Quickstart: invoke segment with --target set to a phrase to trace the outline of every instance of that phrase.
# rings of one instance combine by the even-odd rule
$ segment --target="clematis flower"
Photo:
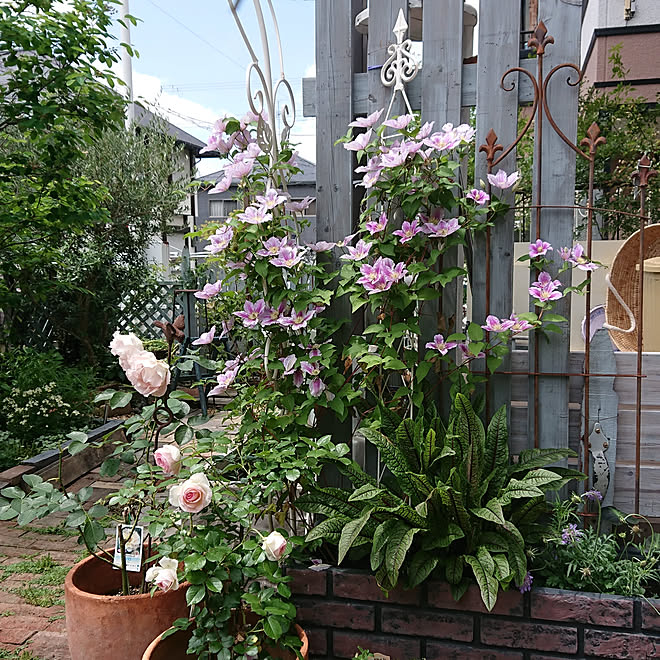
[[[283,358],[279,358],[282,363],[284,368],[283,375],[285,376],[293,374],[295,370],[295,366],[297,359],[293,353]]]
[[[421,127],[417,135],[417,140],[423,140],[430,135],[433,128],[435,121],[425,122]]]
[[[539,256],[543,256],[549,251],[553,250],[552,246],[547,242],[537,239],[534,243],[529,244],[529,256],[533,259]]]
[[[267,190],[265,194],[260,196],[257,196],[256,199],[266,210],[270,210],[287,201],[287,197],[283,195],[276,189],[271,188]]]
[[[357,118],[352,122],[347,125],[350,127],[365,128],[369,128],[375,125],[378,121],[384,110],[384,108],[378,110],[363,118],[361,117]]]
[[[388,223],[388,219],[384,211],[377,221],[368,221],[365,225],[366,230],[372,235],[373,235],[382,231],[385,229]]]
[[[200,335],[200,337],[192,342],[192,345],[206,345],[212,343],[214,339],[216,330],[216,326],[214,324],[209,331]]]
[[[345,237],[341,240],[336,243],[337,248],[338,247],[344,247],[348,245],[356,235],[357,234],[353,233]]]
[[[216,254],[221,251],[225,250],[229,245],[234,235],[233,229],[228,225],[224,225],[217,229],[215,233],[209,237],[211,244],[204,247],[204,249],[212,254]]]
[[[557,289],[562,283],[558,280],[553,280],[549,273],[545,272],[541,272],[538,277],[536,282],[531,285],[528,290],[530,295],[542,302],[546,302],[561,299],[563,296],[563,293]]]
[[[225,175],[232,178],[241,179],[250,174],[253,168],[254,162],[254,158],[243,158],[236,160],[225,168]]]
[[[299,311],[293,311],[290,316],[284,316],[279,319],[278,322],[281,326],[290,328],[296,330],[307,327],[307,323],[315,317],[315,310],[304,311],[306,310],[301,310]]]
[[[319,241],[315,243],[307,243],[306,246],[307,247],[314,252],[321,252],[328,251],[334,248],[337,244],[333,242]]]
[[[507,189],[514,185],[520,178],[520,174],[518,171],[514,171],[510,176],[504,170],[500,169],[495,175],[491,174],[487,174],[487,178],[491,185],[502,190]]]
[[[356,247],[347,246],[348,254],[344,254],[339,258],[342,259],[356,261],[360,261],[368,256],[373,243],[368,243],[363,240],[359,240]]]
[[[493,315],[489,315],[486,319],[486,323],[483,325],[481,327],[489,332],[499,333],[508,331],[513,327],[514,321],[507,319],[503,319],[501,320],[497,317]]]
[[[486,192],[475,188],[471,190],[466,194],[466,198],[471,199],[478,205],[482,206],[488,202],[490,197]]]
[[[388,258],[379,257],[373,265],[365,264],[361,266],[360,271],[362,275],[356,282],[362,284],[367,291],[369,295],[389,290],[394,283],[399,281],[407,275],[407,270],[403,261],[395,265],[393,261]]]
[[[460,350],[462,354],[464,359],[485,358],[486,356],[485,352],[481,351],[475,356],[471,352],[469,346],[469,342],[460,342],[457,346],[459,350]]]
[[[256,251],[256,255],[262,257],[270,257],[277,256],[282,248],[286,246],[288,241],[286,237],[280,239],[276,237],[272,237],[262,242],[263,248]]]
[[[573,248],[567,260],[575,265],[578,269],[586,271],[593,271],[598,269],[598,265],[590,261],[584,255],[584,249],[582,245],[578,243]]]
[[[395,147],[382,155],[380,161],[383,168],[393,168],[402,165],[406,160],[409,154],[407,150]]]
[[[234,326],[234,319],[230,318],[231,319],[221,321],[222,333],[220,334],[220,338],[227,336]]]
[[[513,324],[510,329],[515,333],[522,332],[530,329],[534,327],[532,324],[525,320],[519,319],[513,312],[510,316],[510,320],[514,323]]]
[[[423,143],[432,149],[439,151],[452,150],[459,146],[461,141],[459,136],[453,131],[449,131],[447,132],[437,132],[423,139]]]
[[[307,196],[301,200],[297,202],[289,201],[285,203],[285,209],[291,211],[301,213],[308,209],[311,204],[316,199],[311,197]]]
[[[249,300],[245,302],[243,311],[242,311],[232,313],[242,319],[245,326],[251,328],[256,327],[259,322],[260,317],[263,313],[266,307],[266,303],[262,298],[254,303]]]
[[[358,151],[364,150],[371,139],[372,133],[372,129],[368,129],[365,133],[361,134],[354,140],[343,144],[345,150]]]
[[[303,372],[299,369],[294,372],[293,377],[293,383],[295,387],[300,388],[302,385],[304,381],[304,376]]]
[[[326,388],[324,382],[318,376],[311,381],[310,386],[310,394],[314,397],[318,397]]]
[[[571,248],[567,247],[563,247],[559,250],[559,254],[563,261],[567,261],[571,258],[572,254],[572,252]]]
[[[302,260],[303,256],[296,248],[287,245],[281,248],[277,256],[269,260],[269,263],[275,266],[289,269],[294,267]]]
[[[224,394],[234,381],[239,369],[235,368],[233,369],[228,369],[217,375],[216,379],[218,384],[208,392],[208,396],[218,396]]]
[[[387,126],[396,130],[400,130],[406,128],[414,118],[414,115],[410,114],[405,114],[398,117],[384,121],[383,125]]]
[[[423,231],[432,238],[445,238],[457,231],[460,227],[459,222],[457,218],[453,218],[446,220],[441,220],[436,223],[426,222],[425,221]]]
[[[302,361],[300,366],[302,371],[306,374],[312,376],[318,376],[320,373],[322,368],[320,364],[315,362],[316,363],[311,363],[307,361]]]
[[[442,334],[436,334],[432,342],[426,343],[425,348],[433,350],[437,350],[442,355],[447,354],[449,350],[453,349],[457,346],[457,342],[446,342]]]
[[[204,285],[202,291],[198,291],[193,294],[196,298],[203,300],[207,300],[217,295],[221,291],[222,283],[219,279],[216,283],[208,283]]]
[[[260,207],[248,206],[244,211],[244,212],[238,215],[238,219],[249,224],[259,225],[272,220],[272,214],[268,213],[266,208],[262,206]]]
[[[391,233],[400,237],[400,243],[405,243],[412,239],[415,235],[423,231],[421,225],[420,227],[418,221],[416,218],[412,223],[404,221],[400,230],[396,230]]]
[[[287,303],[283,300],[277,308],[266,306],[259,318],[259,320],[262,326],[266,327],[277,323],[284,313],[286,308]]]
[[[381,170],[376,170],[367,173],[363,178],[360,184],[366,189],[371,189],[380,178]]]
[[[214,194],[226,192],[230,188],[232,184],[232,178],[231,174],[225,174],[225,176],[217,181],[215,187],[209,190],[208,194]]]

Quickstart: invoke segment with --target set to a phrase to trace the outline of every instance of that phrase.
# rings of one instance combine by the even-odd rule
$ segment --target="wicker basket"
[[[613,261],[610,272],[606,278],[608,286],[606,302],[606,322],[603,326],[608,329],[612,340],[620,351],[637,351],[637,330],[641,312],[639,302],[639,230],[628,238],[618,251]],[[660,256],[660,224],[654,224],[644,228],[644,260]]]

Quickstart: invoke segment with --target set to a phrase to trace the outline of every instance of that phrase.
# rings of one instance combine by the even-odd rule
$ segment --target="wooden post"
[[[538,378],[538,388],[535,393],[534,378],[530,378],[529,417],[530,442],[533,443],[538,430],[538,443],[540,447],[568,447],[569,409],[569,377],[546,376]],[[559,137],[544,116],[542,138],[540,145],[537,116],[535,140],[534,182],[540,165],[538,161],[539,146],[542,157],[542,169],[541,204],[546,205],[574,205],[576,154]],[[579,63],[580,47],[581,3],[569,3],[564,0],[539,0],[539,19],[545,23],[549,34],[555,38],[555,44],[546,45],[544,68],[545,76],[557,63]],[[569,324],[563,323],[561,334],[548,333],[550,339],[530,337],[530,366],[532,371],[560,373],[567,372],[570,346]],[[557,124],[571,141],[575,142],[577,131],[578,86],[567,86],[568,68],[554,76],[547,89],[548,106]],[[542,209],[540,235],[536,236],[535,213],[532,214],[532,240],[540,238],[551,243],[554,248],[548,255],[554,262],[548,270],[556,278],[560,261],[559,248],[572,245],[574,214],[573,209]],[[570,320],[570,300],[566,297],[556,302],[554,312]],[[570,271],[566,271],[560,278],[563,286],[570,285]],[[534,189],[533,204],[539,203],[539,189]],[[539,358],[535,365],[534,352],[537,342]]]
[[[493,129],[497,135],[499,144],[506,148],[514,142],[517,133],[518,93],[504,91],[500,85],[501,76],[510,68],[518,66],[519,52],[520,0],[501,0],[496,3],[481,3],[479,22],[479,39],[477,69],[477,85],[476,150],[485,143],[488,132]],[[514,212],[510,211],[506,216],[499,218],[490,231],[490,305],[486,300],[486,275],[485,264],[486,238],[484,234],[478,235],[473,246],[471,281],[472,305],[472,320],[481,324],[488,314],[507,318],[513,308],[513,276]],[[500,374],[489,379],[486,416],[490,417],[503,404],[511,404],[511,378]],[[477,151],[475,161],[475,187],[482,181],[487,182],[487,166],[485,154]],[[514,149],[494,170],[503,169],[509,174],[516,169],[516,153]],[[504,193],[494,188],[493,192],[513,206],[514,194],[509,190]],[[506,357],[501,369],[510,371],[510,358]],[[485,360],[476,361],[478,371],[485,369]],[[517,87],[518,74],[513,74],[506,82],[515,82]]]
[[[421,110],[423,121],[435,121],[435,131],[448,121],[456,125],[460,123],[461,115],[463,57],[462,52],[463,18],[463,0],[448,0],[444,2],[428,2],[424,3],[422,28],[424,49],[423,54]],[[444,287],[442,298],[438,301],[428,301],[424,306],[420,324],[422,332],[420,343],[422,347],[440,331],[446,336],[458,329],[462,315],[463,292],[462,277]],[[442,269],[457,265],[463,267],[463,249],[454,248],[443,254]],[[443,381],[436,403],[446,419],[449,402],[449,384]]]

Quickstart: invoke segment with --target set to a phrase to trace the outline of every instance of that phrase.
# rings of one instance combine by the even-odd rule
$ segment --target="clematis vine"
[[[373,244],[365,242],[364,240],[360,239],[355,247],[347,246],[348,254],[343,255],[339,258],[347,260],[358,261],[365,259],[369,254],[371,248]]]
[[[369,295],[389,290],[394,283],[399,281],[405,277],[407,270],[404,263],[400,262],[395,266],[393,261],[388,258],[379,257],[373,265],[365,264],[361,266],[360,271],[362,275],[356,282],[362,284],[367,291]]]
[[[540,273],[536,281],[528,289],[530,295],[542,303],[548,302],[561,299],[563,297],[563,293],[557,289],[561,286],[560,280],[553,280],[551,275],[545,271]]]
[[[546,242],[541,239],[537,239],[535,242],[530,244],[528,252],[531,259],[546,255],[548,251],[554,250],[553,249],[549,242]]]
[[[219,279],[216,283],[208,283],[204,285],[202,291],[198,291],[193,294],[196,298],[203,300],[207,300],[219,294],[222,288],[222,283]]]
[[[258,325],[266,307],[266,302],[262,299],[255,302],[247,301],[244,303],[244,307],[242,311],[233,312],[233,314],[241,319],[245,327],[252,328]]]
[[[382,212],[377,221],[368,221],[365,225],[366,230],[372,235],[376,234],[384,230],[388,223],[388,219],[386,213]]]
[[[513,186],[520,178],[520,173],[516,171],[509,175],[503,170],[501,169],[495,174],[487,174],[488,180],[493,187],[497,187],[501,190],[507,189]]]
[[[563,260],[573,264],[579,269],[585,271],[595,271],[599,266],[584,256],[584,247],[578,242],[572,249],[565,247],[560,250],[560,255]]]
[[[216,254],[226,249],[229,245],[234,235],[233,229],[228,225],[224,225],[217,229],[215,233],[209,237],[211,244],[204,247],[204,249],[212,254]]]
[[[396,236],[400,237],[400,243],[405,243],[411,240],[414,236],[423,231],[423,229],[419,224],[418,220],[414,219],[412,223],[407,221],[404,221],[400,230],[396,230],[391,233]]]
[[[278,256],[280,250],[288,244],[287,238],[270,237],[266,241],[262,241],[263,247],[262,249],[257,250],[256,255],[260,257],[271,257]]]
[[[290,316],[283,316],[278,319],[278,323],[283,327],[295,330],[299,330],[307,327],[308,322],[313,319],[316,313],[316,310],[301,310],[292,312]]]
[[[279,319],[283,316],[287,306],[287,302],[283,301],[276,307],[265,306],[264,310],[259,317],[259,320],[262,326],[266,327],[278,323]]]
[[[509,317],[513,323],[510,328],[513,333],[523,332],[533,328],[534,326],[526,320],[520,319],[513,313]]]

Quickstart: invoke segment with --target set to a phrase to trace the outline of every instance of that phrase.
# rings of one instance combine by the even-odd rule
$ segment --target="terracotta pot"
[[[170,627],[177,618],[188,618],[189,611],[185,597],[188,584],[182,584],[177,591],[163,592],[157,591],[153,597],[149,594],[122,596],[115,595],[121,588],[121,572],[102,560],[90,556],[74,566],[66,576],[65,586],[66,627],[72,660],[137,660],[155,637]],[[132,586],[139,586],[142,576],[138,573],[128,573]]]
[[[180,630],[173,634],[163,639],[161,634],[151,643],[142,656],[142,660],[184,660],[196,657],[186,653],[189,641],[192,635],[192,629],[187,630]],[[276,658],[280,660],[296,660],[296,655],[290,651],[269,647],[265,649],[272,658]],[[308,660],[309,656],[308,647],[308,640],[305,632],[298,624],[294,624],[295,631],[302,643],[300,652],[304,660]]]

